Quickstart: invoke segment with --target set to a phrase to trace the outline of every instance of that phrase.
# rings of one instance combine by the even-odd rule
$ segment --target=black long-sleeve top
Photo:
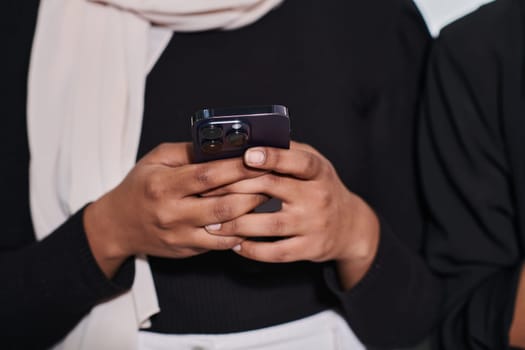
[[[445,281],[446,299],[445,318],[437,338],[437,349],[509,349],[508,335],[513,313],[520,270],[525,256],[525,89],[523,82],[525,77],[525,2],[517,0],[498,0],[444,29],[432,52],[424,103],[420,140],[420,159],[423,187],[431,216],[426,248],[429,263],[434,271]]]
[[[214,252],[183,260],[150,258],[162,312],[153,318],[153,331],[175,333],[216,333],[247,330],[297,319],[328,308],[339,309],[364,344],[387,348],[415,343],[422,338],[432,326],[437,314],[439,288],[419,256],[422,221],[414,177],[414,118],[421,71],[429,40],[424,24],[412,3],[404,0],[366,1],[323,1],[287,0],[281,7],[253,25],[236,31],[176,34],[147,79],[145,111],[138,158],[162,142],[190,141],[189,115],[201,107],[265,104],[285,104],[291,112],[292,137],[317,147],[334,165],[348,188],[365,198],[381,217],[381,236],[377,256],[369,272],[357,286],[346,292],[339,287],[333,265],[302,262],[291,264],[266,264],[248,261],[230,252]],[[37,348],[58,341],[94,305],[129,288],[133,272],[127,263],[113,281],[106,280],[93,259],[82,227],[82,211],[74,215],[42,242],[35,243],[28,206],[28,151],[25,118],[26,78],[37,3],[9,1],[13,11],[5,19],[9,24],[8,64],[2,67],[2,85],[10,90],[2,98],[5,109],[0,138],[3,165],[0,180],[5,189],[0,215],[4,227],[0,237],[0,276],[7,282],[0,292],[3,305],[0,317],[0,335],[25,335],[20,341]]]

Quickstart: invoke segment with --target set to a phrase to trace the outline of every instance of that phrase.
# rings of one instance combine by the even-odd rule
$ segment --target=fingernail
[[[266,156],[264,152],[260,150],[249,150],[246,152],[245,159],[248,164],[250,164],[259,165],[264,163],[265,161]]]
[[[207,231],[217,231],[221,229],[222,225],[222,224],[218,223],[220,224],[214,224],[206,225],[205,228]]]
[[[240,252],[242,250],[242,246],[239,244],[235,246],[232,248],[235,252]]]

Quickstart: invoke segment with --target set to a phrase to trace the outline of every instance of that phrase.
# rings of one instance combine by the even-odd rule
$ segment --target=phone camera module
[[[248,140],[248,134],[246,130],[242,129],[233,129],[232,131],[227,134],[226,139],[228,143],[229,144],[235,147],[240,147],[245,146]]]

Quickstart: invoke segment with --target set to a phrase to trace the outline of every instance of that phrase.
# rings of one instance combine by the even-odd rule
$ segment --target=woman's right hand
[[[253,194],[231,194],[209,197],[200,197],[200,195],[213,189],[242,180],[263,175],[264,171],[246,168],[241,158],[223,160],[197,164],[190,164],[190,144],[184,143],[161,144],[141,159],[119,185],[88,206],[84,213],[84,224],[89,243],[97,262],[105,274],[111,278],[125,259],[132,255],[143,254],[174,258],[185,258],[211,250],[228,250],[241,242],[242,238],[215,236],[208,233],[203,227],[215,223],[229,221],[251,211],[268,198],[263,195]]]

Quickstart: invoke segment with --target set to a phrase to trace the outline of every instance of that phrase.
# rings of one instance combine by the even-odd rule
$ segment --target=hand
[[[338,262],[340,273],[344,287],[351,287],[366,273],[376,253],[379,233],[379,224],[376,216],[367,204],[359,197],[348,190],[339,178],[331,163],[312,147],[304,144],[293,143],[290,150],[259,147],[248,150],[244,158],[247,165],[254,168],[272,171],[260,177],[240,181],[216,190],[207,195],[232,194],[250,194],[263,193],[283,200],[282,210],[275,213],[250,213],[229,221],[224,221],[207,227],[208,232],[214,235],[227,237],[237,235],[249,238],[253,237],[276,236],[284,238],[275,242],[260,242],[245,240],[233,249],[241,255],[251,259],[267,262],[290,262],[304,260],[319,262],[334,260]]]
[[[241,238],[230,236],[211,236],[202,227],[215,222],[230,221],[250,211],[268,198],[260,194],[230,194],[214,197],[199,197],[201,193],[242,180],[259,176],[265,172],[244,166],[242,159],[231,159],[199,164],[190,164],[189,155],[189,144],[163,144],[142,158],[126,177],[120,185],[87,207],[84,216],[84,223],[90,244],[97,261],[106,275],[112,276],[124,260],[129,256],[143,254],[175,258],[185,258],[211,250],[219,250],[230,249],[241,242]]]

